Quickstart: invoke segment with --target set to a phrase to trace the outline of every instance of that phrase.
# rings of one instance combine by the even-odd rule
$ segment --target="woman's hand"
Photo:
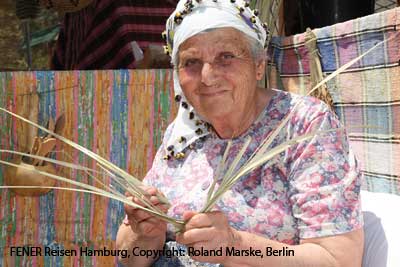
[[[205,213],[199,213],[188,211],[183,213],[183,219],[187,222],[185,226],[185,231],[177,236],[176,241],[189,247],[195,250],[202,250],[214,251],[222,247],[222,256],[192,256],[190,257],[197,261],[215,263],[223,263],[226,258],[225,252],[225,248],[228,247],[234,246],[236,239],[236,230],[231,228],[225,215],[221,211],[216,211]]]
[[[125,210],[127,217],[124,223],[131,226],[132,231],[136,233],[138,238],[143,239],[158,237],[162,235],[165,235],[167,227],[167,223],[152,214],[134,207],[125,204]],[[162,194],[156,188],[152,187],[145,187],[144,190],[148,193],[147,197],[150,202],[161,210],[166,213],[168,209],[168,205],[161,204],[156,194]],[[132,196],[128,196],[128,199],[136,203],[143,206],[143,202],[139,199]]]
[[[125,204],[125,211],[127,215],[123,222],[119,228],[116,239],[116,249],[131,251],[134,247],[138,247],[143,250],[158,250],[162,249],[166,238],[166,223],[149,213]],[[126,257],[125,258],[119,257],[119,261],[125,266],[151,266],[155,259],[151,257]],[[168,208],[166,205],[161,204],[159,200],[156,196],[158,192],[156,188],[151,187],[142,188],[148,193],[147,197],[151,203],[160,209],[164,212],[167,212]],[[128,195],[128,199],[140,205],[143,205],[142,201],[134,197]]]

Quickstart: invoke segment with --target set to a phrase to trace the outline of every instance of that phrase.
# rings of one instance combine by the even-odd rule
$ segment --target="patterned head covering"
[[[174,121],[171,137],[167,142],[167,154],[166,159],[174,158],[181,159],[185,157],[184,150],[200,138],[209,135],[209,125],[204,118],[201,118],[187,101],[180,86],[177,68],[179,46],[186,40],[191,37],[206,30],[229,27],[235,28],[253,39],[257,40],[262,47],[265,47],[267,36],[267,28],[266,24],[261,22],[257,16],[259,11],[249,9],[249,3],[242,0],[180,0],[176,9],[171,15],[167,21],[166,26],[166,30],[163,34],[166,39],[167,43],[165,50],[167,54],[171,55],[172,62],[175,66],[173,76],[174,80],[175,100],[180,103],[177,116]]]

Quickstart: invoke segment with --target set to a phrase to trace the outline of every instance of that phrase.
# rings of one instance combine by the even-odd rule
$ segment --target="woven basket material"
[[[306,40],[305,44],[308,51],[309,57],[310,72],[311,86],[312,87],[316,86],[318,83],[324,79],[324,75],[322,71],[320,56],[317,46],[317,38],[314,32],[309,28],[307,28],[306,36]],[[330,107],[333,112],[334,110],[333,103],[333,99],[329,92],[327,85],[325,84],[321,85],[318,89],[311,93],[311,95],[323,101]]]
[[[58,11],[59,12],[64,13],[75,12],[80,10],[84,8],[89,5],[92,1],[93,0],[39,0],[40,4],[45,7],[49,9],[54,9]]]

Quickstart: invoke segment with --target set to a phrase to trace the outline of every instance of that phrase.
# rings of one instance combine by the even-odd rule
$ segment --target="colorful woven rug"
[[[137,177],[142,178],[150,167],[156,150],[159,146],[164,129],[174,118],[175,110],[172,77],[172,73],[167,70],[151,70],[143,71],[123,70],[111,71],[32,72],[0,73],[0,106],[27,117],[34,111],[31,99],[38,93],[38,120],[43,126],[49,117],[57,118],[63,112],[67,118],[64,136],[99,154]],[[0,190],[0,267],[31,266],[116,266],[116,256],[79,256],[80,248],[115,250],[115,239],[118,228],[124,216],[122,203],[98,196],[66,191],[54,190],[41,197],[22,197],[14,194],[9,190]],[[25,124],[1,112],[0,117],[0,148],[26,150],[25,140],[29,130]],[[57,250],[64,249],[77,250],[78,256],[45,256],[39,257],[21,256],[11,252],[11,246],[32,246]],[[96,168],[96,164],[85,156],[68,146],[59,144],[55,151],[58,159]],[[75,180],[92,183],[85,173],[74,171],[63,167],[58,169],[60,174]],[[1,160],[9,159],[9,155],[0,153]],[[107,185],[110,181],[108,177],[100,177]],[[68,184],[57,182],[57,186],[71,187]],[[0,166],[0,184],[3,185],[2,170]]]

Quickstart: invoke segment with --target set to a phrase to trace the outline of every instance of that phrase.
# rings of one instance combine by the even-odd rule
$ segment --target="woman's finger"
[[[199,250],[199,251],[203,249],[208,249],[217,250],[215,249],[219,248],[218,244],[211,244],[208,242],[204,242],[200,241],[202,242],[198,242],[190,244],[186,244],[187,247],[191,247],[195,250]]]
[[[156,204],[160,203],[160,201],[157,196],[150,195],[147,195],[143,196],[143,199],[135,197],[134,196],[133,201],[137,204],[144,206],[145,205],[145,201],[144,200],[148,201],[146,202],[151,202],[153,205]]]
[[[155,187],[148,187],[144,190],[150,195],[156,195],[158,191]]]
[[[176,241],[180,243],[185,245],[198,243],[199,242],[206,242],[214,238],[213,237],[213,236],[211,228],[196,228],[184,232],[178,235],[177,234]]]
[[[155,216],[152,215],[152,214],[146,211],[140,210],[141,209],[136,209],[132,214],[133,217],[140,223],[140,222],[148,219]]]
[[[193,211],[184,211],[182,216],[184,221],[188,221],[189,220],[198,213]]]
[[[144,234],[149,234],[154,231],[156,230],[159,231],[164,231],[166,228],[166,223],[165,223],[154,217],[152,217],[138,223],[138,229]]]
[[[124,205],[125,212],[126,214],[130,214],[131,213],[138,208],[131,206],[127,204]],[[127,200],[133,202],[133,198],[134,197],[131,196],[127,197]]]
[[[155,207],[157,207],[162,211],[165,213],[167,213],[170,207],[170,205],[162,204],[160,204]]]
[[[154,215],[146,211],[127,205],[124,206],[125,210],[125,213],[130,217],[135,219],[135,220],[141,222],[139,221],[145,220],[151,217],[154,217]],[[163,204],[159,204],[154,206],[159,209],[164,213],[167,213],[168,209],[168,206]]]
[[[201,228],[208,227],[212,226],[213,222],[209,215],[206,213],[196,213],[191,211],[189,212],[184,212],[183,217],[187,222],[185,226],[186,231],[195,228]],[[190,218],[188,219],[185,218]]]
[[[157,205],[157,204],[161,203],[158,197],[156,196],[151,196],[149,200],[150,200],[150,201],[153,205]]]

